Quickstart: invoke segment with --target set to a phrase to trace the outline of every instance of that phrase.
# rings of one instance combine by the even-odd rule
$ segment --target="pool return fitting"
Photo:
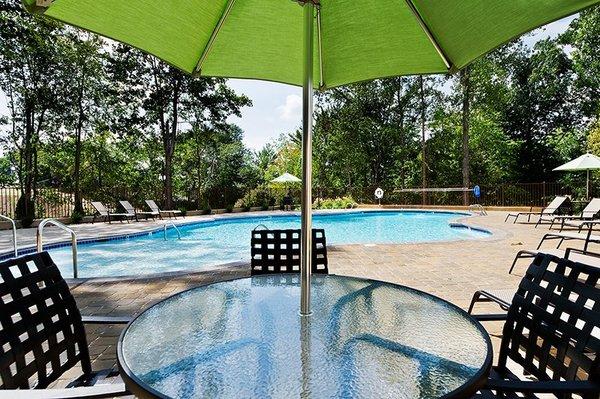
[[[41,221],[38,227],[36,237],[37,245],[37,252],[43,252],[43,230],[46,225],[50,224],[55,226],[70,234],[71,236],[72,255],[73,269],[73,277],[78,278],[77,246],[77,237],[75,232],[71,229],[62,223],[54,219],[49,218]]]

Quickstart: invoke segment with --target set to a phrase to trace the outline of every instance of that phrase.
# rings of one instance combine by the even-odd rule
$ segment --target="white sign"
[[[377,188],[375,191],[375,197],[379,199],[382,199],[384,194],[384,192],[381,188]]]

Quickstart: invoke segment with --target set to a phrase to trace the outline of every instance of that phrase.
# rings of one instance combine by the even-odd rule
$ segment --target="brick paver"
[[[364,277],[402,284],[434,294],[466,309],[474,291],[484,288],[495,289],[515,289],[528,263],[524,259],[516,269],[514,275],[508,275],[508,269],[518,249],[535,248],[548,227],[534,229],[533,225],[504,223],[505,212],[492,212],[487,216],[468,218],[465,223],[490,229],[495,234],[487,239],[434,243],[386,245],[346,245],[329,248],[330,273]],[[71,287],[83,315],[105,315],[134,316],[152,304],[180,291],[199,285],[249,274],[249,267],[239,265],[216,270],[169,277],[121,281],[86,281]],[[114,367],[116,363],[116,343],[122,326],[88,326],[87,331],[94,368]],[[502,323],[486,323],[486,327],[492,336],[496,351]],[[98,224],[104,232],[109,231],[106,224]],[[109,229],[132,229],[118,225]],[[158,225],[149,221],[147,228]],[[489,306],[481,309],[489,310]]]

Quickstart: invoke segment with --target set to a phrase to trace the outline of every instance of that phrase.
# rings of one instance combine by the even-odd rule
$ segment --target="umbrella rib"
[[[318,48],[319,66],[320,80],[319,85],[319,89],[323,89],[325,87],[324,76],[323,66],[322,47],[322,35],[321,14],[320,7],[317,7],[316,12],[317,10],[317,30]]]
[[[209,40],[203,51],[199,60],[195,68],[195,74],[201,74],[201,70],[204,63],[220,31],[231,11],[234,5],[236,0],[229,0],[225,8],[225,9],[213,31]]]
[[[409,8],[417,20],[422,29],[436,50],[439,55],[442,59],[447,69],[450,70],[452,69],[452,64],[447,56],[439,44],[431,31],[425,22],[420,13],[416,8],[412,0],[405,0]]]

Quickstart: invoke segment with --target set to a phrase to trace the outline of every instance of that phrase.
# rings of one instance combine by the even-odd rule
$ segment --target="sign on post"
[[[383,197],[384,193],[383,189],[379,188],[378,187],[375,191],[375,196],[378,200],[379,206],[381,206],[381,200]]]
[[[476,185],[475,187],[474,185],[473,191],[475,198],[479,199],[481,195],[481,191],[480,186]]]

